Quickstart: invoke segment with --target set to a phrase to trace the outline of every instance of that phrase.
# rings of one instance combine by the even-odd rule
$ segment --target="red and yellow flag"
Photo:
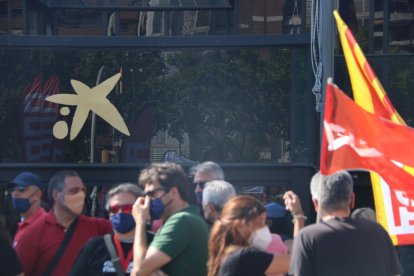
[[[370,113],[364,110],[332,83],[327,83],[323,132],[322,141],[321,160],[320,169],[322,174],[329,175],[334,173],[339,170],[348,169],[364,169],[377,172],[383,178],[388,182],[393,189],[410,191],[414,197],[414,190],[410,190],[410,187],[414,186],[414,176],[406,172],[401,165],[403,163],[414,166],[414,144],[410,141],[414,141],[414,129],[407,126],[401,125],[385,119],[381,117]],[[396,144],[407,144],[407,147],[395,147]]]
[[[378,78],[368,62],[349,28],[343,21],[337,11],[333,11],[336,21],[344,54],[350,76],[355,102],[367,111],[371,113],[393,121],[399,124],[405,125],[405,122],[394,108]],[[390,189],[390,185],[375,173],[371,173],[371,178],[374,196],[377,217],[377,221],[388,231],[395,245],[414,244],[414,199],[408,196],[413,191],[405,190]],[[414,168],[403,165],[404,170],[413,175]],[[397,147],[402,145],[395,144]],[[414,185],[411,189],[414,190]]]

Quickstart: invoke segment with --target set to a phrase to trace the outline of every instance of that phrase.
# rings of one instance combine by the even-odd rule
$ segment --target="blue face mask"
[[[113,215],[110,219],[112,224],[112,227],[118,232],[122,234],[128,233],[128,232],[132,231],[135,227],[135,222],[132,215],[130,214],[118,213]]]
[[[152,220],[156,220],[160,218],[164,212],[165,206],[161,199],[161,198],[150,199],[150,215]]]
[[[29,198],[20,198],[12,197],[12,204],[14,209],[19,213],[24,213],[29,210],[30,206],[31,208],[31,202],[30,204]]]
[[[196,192],[196,197],[197,203],[196,201],[197,205],[202,206],[203,194],[203,193],[201,190],[200,192]]]

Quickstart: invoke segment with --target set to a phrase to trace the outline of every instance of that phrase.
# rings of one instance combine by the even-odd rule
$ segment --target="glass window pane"
[[[130,163],[158,161],[162,158],[183,158],[195,161],[212,160],[223,162],[290,162],[290,119],[292,99],[292,83],[304,83],[309,73],[308,48],[296,49],[295,56],[290,48],[251,48],[247,49],[180,49],[144,51],[90,50],[1,50],[0,55],[0,69],[2,73],[0,80],[0,138],[0,162],[60,162],[71,163],[90,162],[91,113],[84,117],[78,134],[70,141],[70,135],[74,128],[73,121],[79,111],[79,104],[74,100],[68,104],[54,104],[43,99],[54,94],[71,94],[72,99],[76,94],[70,80],[76,80],[86,85],[81,88],[87,91],[95,86],[99,69],[104,65],[101,82],[121,71],[123,76],[106,97],[114,108],[107,106],[104,113],[96,116],[95,163],[108,158],[111,163]],[[111,126],[109,121],[116,117],[113,109],[117,110],[128,128],[130,136],[125,135],[118,129]],[[302,85],[294,89],[305,89]],[[55,129],[61,130],[53,135]]]

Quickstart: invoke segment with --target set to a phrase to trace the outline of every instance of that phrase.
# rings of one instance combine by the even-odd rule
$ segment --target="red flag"
[[[324,129],[322,137],[321,170],[321,174],[331,174],[339,170],[345,169],[364,169],[377,172],[388,183],[392,183],[392,187],[401,190],[407,190],[414,186],[414,177],[402,169],[402,164],[414,166],[414,147],[412,141],[414,141],[414,129],[406,126],[396,124],[381,117],[370,114],[354,103],[354,101],[348,97],[335,85],[328,83],[326,93],[326,101],[324,119]]]

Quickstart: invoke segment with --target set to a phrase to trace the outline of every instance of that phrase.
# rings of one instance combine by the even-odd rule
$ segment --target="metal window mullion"
[[[116,11],[116,15],[115,28],[115,32],[116,36],[117,36],[121,35],[121,31],[120,20],[121,16],[120,11]]]
[[[137,44],[142,49],[147,48],[159,49],[162,48],[185,48],[192,47],[196,48],[237,47],[264,47],[268,46],[277,47],[309,47],[310,43],[310,34],[300,34],[294,35],[282,34],[280,35],[267,36],[261,35],[241,35],[223,36],[219,35],[187,37],[125,37],[121,36],[117,37],[97,36],[92,37],[80,36],[56,36],[40,35],[14,36],[8,35],[0,36],[0,48],[6,48],[10,47],[17,48],[46,48],[50,49],[55,48],[99,48],[103,49],[108,48],[137,48]]]
[[[263,24],[263,33],[266,34],[267,34],[267,0],[262,0],[264,1],[263,4],[264,19],[263,22],[264,26]]]
[[[27,0],[23,0],[22,2],[23,8],[22,6],[23,10],[22,14],[23,16],[23,34],[26,35],[29,33],[29,26],[28,21],[29,23],[28,17],[29,13],[28,11],[29,3],[28,5]]]
[[[12,35],[12,15],[11,4],[12,0],[8,0],[7,3],[7,14],[8,30],[8,34],[11,35]]]
[[[374,19],[375,13],[375,0],[369,0],[369,15],[368,34],[368,53],[374,53],[375,49],[374,48],[374,27],[375,17]]]
[[[101,15],[102,25],[102,29],[103,35],[107,36],[108,22],[108,17],[109,19],[108,12],[106,11],[102,11]]]
[[[384,0],[383,9],[383,32],[382,49],[383,53],[388,53],[389,35],[389,0]]]
[[[300,33],[301,33],[305,32],[306,26],[306,0],[300,0],[301,6],[300,14],[301,16]],[[314,0],[310,0],[312,1]]]
[[[233,11],[234,9],[233,17],[234,15],[234,24],[235,32],[236,34],[240,34],[240,24],[239,20],[240,12],[240,8],[239,1],[235,1],[234,4]],[[231,15],[232,14],[229,10],[229,14]],[[229,26],[229,30],[231,27],[232,26]],[[231,31],[230,29],[229,31]]]
[[[253,32],[253,0],[248,0],[249,2],[249,12],[248,16],[249,24],[248,22],[249,26],[249,33],[252,34]]]

